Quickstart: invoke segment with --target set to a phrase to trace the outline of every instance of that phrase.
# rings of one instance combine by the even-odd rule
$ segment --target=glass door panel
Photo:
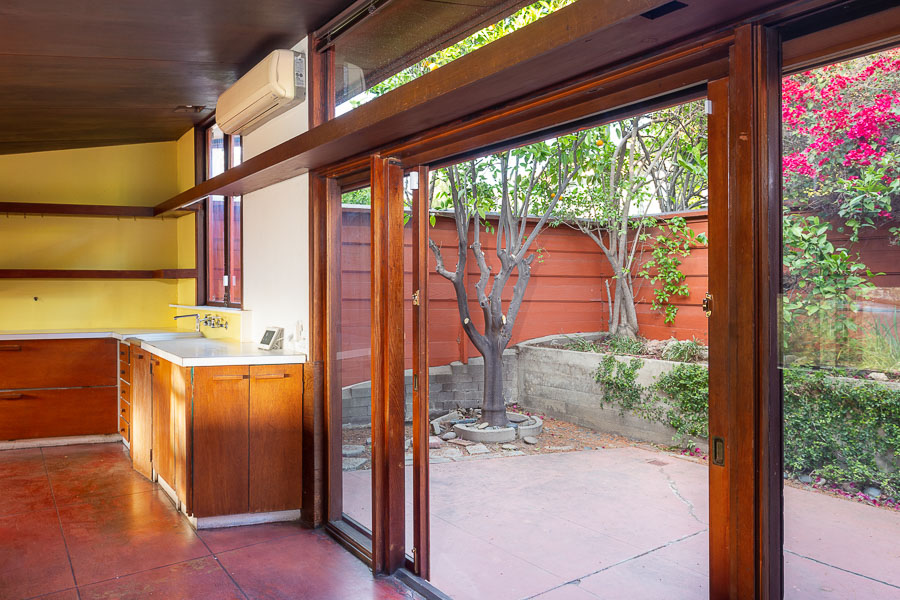
[[[900,192],[900,51],[893,49],[787,76],[782,83],[783,183],[783,272],[781,302],[784,452],[784,598],[841,597],[900,598],[900,468]]]

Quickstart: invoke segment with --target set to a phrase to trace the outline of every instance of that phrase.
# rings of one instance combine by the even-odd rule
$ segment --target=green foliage
[[[663,352],[662,357],[667,360],[679,362],[687,362],[687,363],[699,361],[703,358],[704,346],[695,339],[690,340],[676,341],[669,343]]]
[[[602,352],[602,347],[594,342],[581,337],[566,336],[569,342],[566,346],[567,349],[582,352]]]
[[[792,475],[806,474],[825,478],[832,484],[848,486],[860,490],[870,485],[879,488],[889,497],[900,495],[900,391],[875,382],[854,380],[826,375],[823,371],[789,368],[784,370],[784,470]],[[644,361],[636,358],[624,363],[609,355],[602,358],[594,376],[603,389],[603,401],[618,405],[621,413],[631,412],[647,420],[667,424],[676,430],[674,441],[684,446],[693,445],[696,440],[708,437],[708,371],[706,365],[680,364],[659,376],[648,389],[636,383],[636,375]]]
[[[575,1],[573,0],[541,0],[523,8],[506,18],[477,32],[455,44],[437,52],[398,73],[371,87],[366,94],[368,98],[380,96],[400,86],[513,32]],[[350,100],[355,105],[363,104],[363,99]]]
[[[343,193],[341,199],[342,204],[371,206],[370,188],[363,188],[361,189]]]
[[[604,342],[609,351],[617,355],[640,355],[646,353],[646,340],[639,337],[617,336],[609,336]]]
[[[791,337],[797,335],[802,327],[815,326],[816,322],[825,323],[832,331],[835,344],[839,346],[847,340],[850,333],[856,331],[858,327],[851,314],[858,311],[858,298],[876,285],[869,280],[875,275],[860,262],[854,259],[846,248],[837,247],[827,238],[832,229],[832,225],[816,216],[804,216],[786,212],[783,218],[783,262],[786,270],[783,279],[784,298],[782,303],[783,321],[785,329],[785,345],[792,346]]]
[[[650,309],[664,311],[666,324],[672,324],[679,308],[670,302],[673,295],[689,297],[689,289],[685,281],[685,276],[680,270],[683,258],[690,256],[692,245],[706,245],[707,241],[704,234],[697,234],[689,227],[683,217],[674,217],[666,221],[661,233],[655,237],[650,260],[645,263],[638,275],[649,279],[652,284],[661,281],[662,287],[653,289],[654,298]]]
[[[863,339],[861,353],[860,366],[867,369],[885,372],[900,373],[900,311],[895,307],[891,321],[874,320]]]
[[[618,405],[621,414],[631,412],[645,419],[653,421],[658,420],[662,417],[662,412],[651,395],[645,394],[644,388],[636,382],[637,373],[643,364],[642,359],[634,358],[629,361],[620,361],[610,355],[606,355],[601,358],[600,364],[594,374],[595,381],[601,384],[603,391],[603,401]]]
[[[821,371],[808,372],[800,369],[786,369],[784,373],[784,432],[785,470],[790,473],[822,476],[832,483],[853,485],[859,489],[869,485],[880,488],[886,495],[896,497],[900,492],[900,392],[873,382],[856,382],[827,376]],[[878,461],[888,464],[888,468],[880,467]]]
[[[676,440],[683,445],[694,446],[694,440],[708,438],[708,370],[706,366],[694,364],[679,364],[669,371],[660,375],[656,380],[653,387],[664,395],[659,400],[665,407],[665,422],[676,430]]]
[[[900,160],[900,153],[887,153],[875,163],[863,167],[858,176],[851,176],[847,171],[838,179],[836,185],[839,189],[840,199],[836,203],[838,216],[842,218],[845,226],[850,229],[850,240],[855,243],[859,241],[859,231],[864,228],[876,228],[884,219],[884,215],[892,213],[892,198],[900,196],[900,179],[891,177],[892,172]],[[898,241],[900,228],[894,227],[888,230],[892,233],[894,244]]]

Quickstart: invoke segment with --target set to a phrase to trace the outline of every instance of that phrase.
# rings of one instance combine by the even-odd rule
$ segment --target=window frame
[[[197,304],[202,305],[238,309],[243,309],[243,209],[241,205],[240,228],[238,235],[239,247],[238,285],[224,285],[223,300],[212,300],[211,288],[212,279],[209,275],[210,257],[209,243],[211,236],[209,219],[211,197],[206,197],[199,203],[200,207],[196,214],[196,243],[198,280],[197,287]],[[198,183],[212,178],[210,155],[211,150],[210,132],[216,124],[214,114],[195,128],[196,154],[196,169],[195,173]],[[232,230],[235,199],[242,203],[242,196],[223,196],[225,203],[223,223],[223,268],[229,279],[229,283],[233,284],[235,279],[232,261],[232,248],[234,241]],[[234,136],[223,132],[224,170],[233,168]],[[237,301],[233,300],[232,290],[237,287],[239,291]]]

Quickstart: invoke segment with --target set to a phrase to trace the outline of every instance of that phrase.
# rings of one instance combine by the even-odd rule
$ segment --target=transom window
[[[207,197],[205,230],[206,250],[206,304],[240,308],[242,303],[242,241],[241,196],[214,196]],[[242,159],[242,137],[224,134],[217,125],[213,124],[206,129],[206,179],[212,178],[241,163]]]

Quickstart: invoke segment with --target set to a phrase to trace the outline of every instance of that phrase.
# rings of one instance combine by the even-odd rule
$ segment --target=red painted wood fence
[[[609,317],[606,282],[610,285],[610,294],[614,294],[615,284],[610,266],[599,247],[582,232],[563,226],[543,230],[533,248],[538,252],[522,306],[516,320],[511,344],[547,335],[607,330]],[[341,294],[342,300],[340,356],[343,386],[369,379],[371,255],[369,241],[370,225],[368,208],[345,207],[343,215]],[[637,306],[640,334],[650,339],[689,339],[693,337],[706,343],[707,323],[699,305],[707,289],[707,249],[699,246],[681,265],[691,292],[689,297],[675,297],[672,302],[680,308],[674,323],[665,325],[662,313],[650,309],[653,286],[641,279],[637,284]],[[429,250],[429,283],[428,308],[430,365],[441,365],[479,355],[464,334],[452,285],[435,271],[435,258]],[[455,224],[451,216],[439,215],[430,231],[432,239],[441,247],[446,267],[452,271],[456,266],[457,240]],[[470,309],[473,320],[480,329],[483,324],[480,307],[475,299],[474,285],[480,274],[470,251],[467,267]],[[498,269],[495,236],[482,231],[482,244],[489,264]],[[408,224],[405,259],[405,296],[411,299],[411,228]],[[688,224],[696,232],[706,232],[708,220],[705,210],[687,215]],[[406,301],[407,356],[411,356],[411,300]],[[513,276],[503,290],[504,312],[517,278]]]

